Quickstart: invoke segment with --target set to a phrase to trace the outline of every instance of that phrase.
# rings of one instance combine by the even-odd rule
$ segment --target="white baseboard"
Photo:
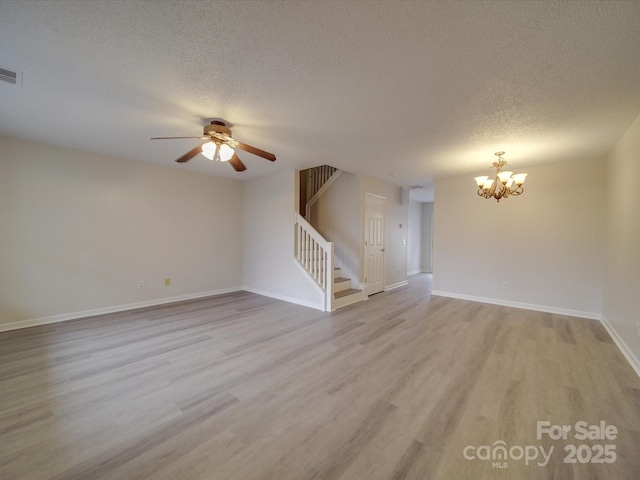
[[[422,273],[426,273],[431,274],[432,272],[432,271],[424,269],[420,269],[418,270],[414,270],[407,273],[407,276],[410,276]]]
[[[243,287],[231,287],[229,288],[183,295],[127,304],[63,314],[13,322],[0,324],[0,332],[7,331],[60,322],[76,319],[142,308],[201,298],[233,292],[241,291]]]
[[[601,320],[602,315],[598,313],[575,310],[549,306],[510,301],[498,299],[461,294],[457,293],[434,290],[430,293],[434,296],[440,296],[485,303],[524,309],[564,315],[597,320]]]
[[[387,291],[404,286],[408,284],[408,281],[406,280],[393,284],[389,285],[384,287],[384,291]]]
[[[325,310],[323,305],[320,303],[311,302],[292,297],[287,296],[254,288],[245,286],[244,285],[243,290],[260,295],[280,300],[299,305],[323,311]]]
[[[630,348],[618,334],[605,316],[601,316],[601,322],[612,338],[617,346],[635,371],[640,378],[640,361],[634,354]]]

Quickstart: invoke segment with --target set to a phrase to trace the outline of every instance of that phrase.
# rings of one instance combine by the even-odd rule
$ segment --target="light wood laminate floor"
[[[412,276],[410,284],[330,314],[243,292],[195,301],[0,333],[0,479],[169,479],[173,480],[306,479],[443,479],[592,479],[631,480],[640,478],[640,381],[601,325],[596,321],[430,296],[430,275]],[[507,468],[492,468],[492,461],[464,459],[465,446],[491,445],[500,440],[512,446],[555,447],[547,466],[510,459]],[[593,425],[603,420],[620,431],[615,441],[536,440],[536,422],[540,420],[562,425],[584,420]],[[616,462],[609,464],[565,464],[565,444],[615,444]]]

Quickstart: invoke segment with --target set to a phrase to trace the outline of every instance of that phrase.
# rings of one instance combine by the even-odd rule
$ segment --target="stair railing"
[[[322,195],[343,171],[328,165],[322,165],[324,166],[315,167],[309,170],[307,192],[307,197],[305,207],[305,217],[308,221],[312,221],[311,216],[311,207]]]
[[[318,192],[337,170],[336,168],[328,165],[322,165],[309,169],[307,189],[307,202],[309,202]]]
[[[329,242],[322,237],[300,214],[296,212],[295,217],[294,257],[297,261],[324,292],[324,301],[325,311],[331,311],[331,304],[333,297],[334,244],[333,242]]]

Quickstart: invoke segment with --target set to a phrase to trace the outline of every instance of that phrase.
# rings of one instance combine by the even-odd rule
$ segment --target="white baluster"
[[[307,256],[308,258],[307,252],[308,238],[308,234],[305,230],[304,234],[303,251],[303,265],[306,269],[307,267]]]
[[[317,282],[316,262],[317,246],[317,244],[314,239],[312,249],[312,263],[311,267],[312,271],[312,275]]]

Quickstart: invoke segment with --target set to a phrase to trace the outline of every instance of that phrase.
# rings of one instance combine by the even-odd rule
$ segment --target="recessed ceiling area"
[[[0,66],[22,73],[22,88],[0,81],[0,134],[243,180],[281,170],[329,164],[354,173],[368,174],[398,185],[430,184],[438,176],[484,172],[496,150],[505,150],[513,167],[604,157],[640,112],[640,2],[505,2],[215,1],[4,1],[0,3]],[[233,124],[234,138],[274,153],[278,159],[274,164],[248,154],[242,157],[249,170],[241,173],[200,156],[185,166],[173,161],[198,141],[150,142],[150,137],[198,135],[211,117],[225,118]]]

